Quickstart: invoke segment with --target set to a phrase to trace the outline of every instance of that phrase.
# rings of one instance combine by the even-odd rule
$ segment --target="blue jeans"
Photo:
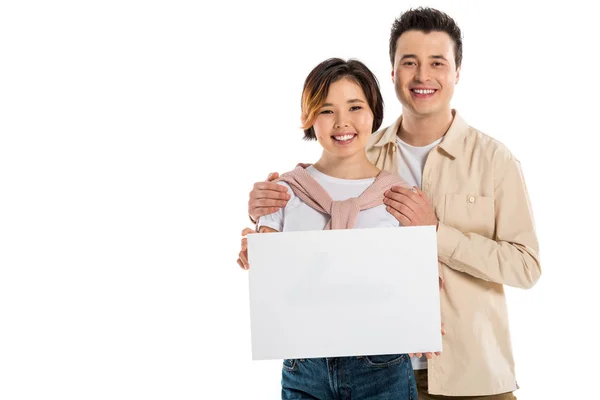
[[[282,373],[282,399],[355,400],[417,400],[417,393],[416,384],[412,367],[409,357],[405,354],[397,355],[385,355],[350,357],[301,359],[284,359]]]

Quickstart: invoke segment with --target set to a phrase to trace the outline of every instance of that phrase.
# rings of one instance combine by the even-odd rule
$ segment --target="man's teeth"
[[[418,94],[432,94],[436,91],[432,89],[413,89],[413,93],[414,92]]]
[[[347,134],[349,135],[335,136],[334,135],[335,140],[342,141],[344,141],[352,139],[354,136],[354,134]]]

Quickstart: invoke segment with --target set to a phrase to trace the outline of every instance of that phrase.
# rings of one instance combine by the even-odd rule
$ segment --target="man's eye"
[[[350,111],[355,111],[359,110],[363,108],[362,106],[354,106],[350,108]]]
[[[413,62],[406,62],[402,65],[408,66],[412,66],[416,64]]]

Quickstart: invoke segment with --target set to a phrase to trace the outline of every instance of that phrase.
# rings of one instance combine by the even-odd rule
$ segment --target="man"
[[[462,56],[462,42],[460,29],[448,15],[429,7],[406,11],[393,24],[390,40],[390,59],[393,67],[392,78],[397,96],[403,107],[403,113],[394,124],[373,134],[367,148],[368,160],[381,169],[397,173],[415,187],[415,191],[395,186],[386,195],[387,208],[403,226],[437,225],[438,258],[442,265],[444,287],[441,293],[441,309],[446,331],[443,341],[444,352],[438,357],[413,361],[420,399],[514,399],[512,392],[517,390],[503,285],[524,288],[531,288],[542,274],[538,258],[538,246],[529,199],[519,163],[505,146],[468,125],[450,105],[455,86],[459,80]],[[286,203],[288,196],[279,185],[271,182],[256,183],[250,195],[249,212],[252,219],[274,212]],[[238,262],[243,266],[247,264],[244,244]],[[271,174],[269,181],[278,175]]]

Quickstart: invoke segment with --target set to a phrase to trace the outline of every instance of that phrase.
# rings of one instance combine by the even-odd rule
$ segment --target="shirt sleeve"
[[[495,217],[495,231],[493,239],[475,233],[463,232],[452,226],[440,222],[437,233],[439,260],[450,268],[484,280],[521,288],[530,288],[536,283],[542,273],[539,258],[539,246],[535,231],[533,215],[524,179],[519,162],[511,156],[503,160],[495,175],[494,209]]]
[[[277,211],[271,214],[266,215],[259,218],[257,222],[256,230],[258,231],[261,226],[266,226],[276,230],[279,232],[283,232],[284,225],[285,209],[287,206],[281,208]],[[288,200],[288,205],[291,201],[294,196],[292,189],[287,183],[279,181],[278,184],[287,188],[290,195],[290,200]]]

